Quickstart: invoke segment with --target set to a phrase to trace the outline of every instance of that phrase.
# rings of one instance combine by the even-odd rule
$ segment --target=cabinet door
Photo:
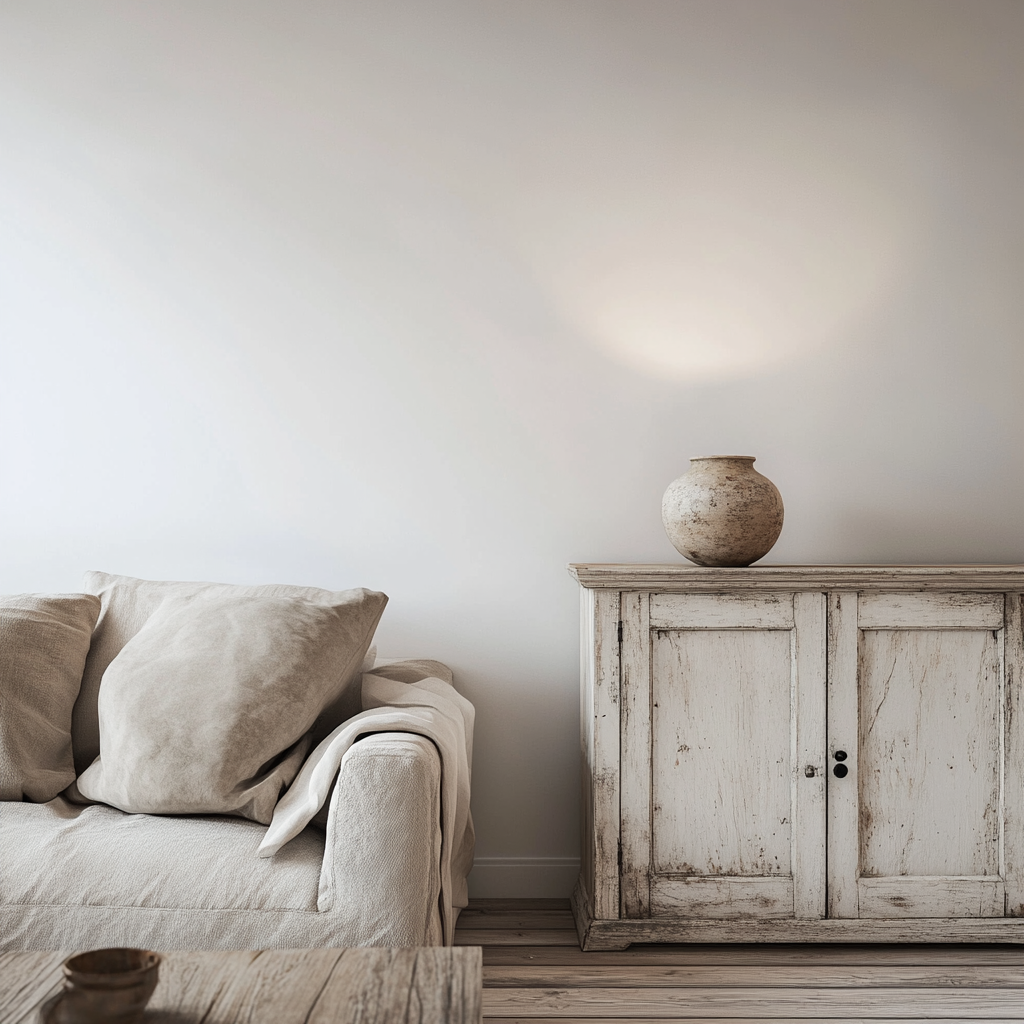
[[[1004,916],[1007,897],[1007,844],[1017,846],[1022,808],[1006,806],[1007,739],[1014,743],[1007,701],[1007,619],[1003,594],[866,594],[830,594],[829,737],[829,814],[828,883],[830,916],[852,918],[951,918]]]
[[[621,912],[624,917],[781,918],[824,916],[825,792],[825,600],[822,594],[773,593],[741,595],[683,594],[623,594],[621,823],[622,831]]]

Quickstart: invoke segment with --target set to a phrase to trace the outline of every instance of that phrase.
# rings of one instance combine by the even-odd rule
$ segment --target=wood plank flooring
[[[483,946],[483,1019],[492,1024],[554,1024],[630,1024],[679,1022],[727,1024],[831,1022],[835,1024],[921,1024],[925,1021],[1024,1021],[1024,946],[738,945],[634,946],[623,952],[581,952],[567,900],[474,900],[459,918],[456,944]]]
[[[140,1024],[327,1024],[477,1024],[480,1018],[478,981],[480,968],[479,949],[318,948],[258,951],[163,951],[157,986]],[[69,952],[0,952],[0,1024],[40,1024],[40,1006],[62,991],[62,964]],[[47,1019],[112,1024],[113,1018],[85,1013],[70,1014],[66,1011],[47,1015]]]

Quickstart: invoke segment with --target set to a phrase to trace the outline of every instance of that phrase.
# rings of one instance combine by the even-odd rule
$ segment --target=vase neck
[[[689,462],[694,463],[727,462],[739,462],[752,465],[757,458],[752,456],[728,455],[717,455],[719,456],[696,457],[692,457]]]

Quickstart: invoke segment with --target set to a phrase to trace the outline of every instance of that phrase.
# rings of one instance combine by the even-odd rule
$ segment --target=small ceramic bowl
[[[70,958],[64,963],[64,988],[50,1019],[57,1024],[97,1024],[102,1021],[123,1024],[140,1020],[147,1004],[157,984],[160,955],[151,951],[128,948],[112,948],[86,952]]]

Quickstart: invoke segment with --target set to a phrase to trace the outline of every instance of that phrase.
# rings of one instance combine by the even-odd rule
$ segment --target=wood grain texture
[[[1001,770],[1000,643],[995,630],[942,629],[862,629],[859,650],[859,724],[860,874],[870,876],[971,876],[1000,874],[1000,780]],[[936,905],[928,916],[955,916]]]
[[[352,1024],[374,1020],[391,1024],[476,1024],[481,1018],[481,952],[479,948],[419,949],[358,948],[344,949],[163,953],[159,981],[146,1013],[146,1020],[158,1024],[242,1024]],[[0,1021],[30,1021],[37,1014],[34,1008],[25,1006],[26,972],[36,970],[40,989],[59,987],[59,966],[69,953],[48,954],[49,960],[32,953],[14,953],[0,959],[0,1005],[3,1009]],[[49,992],[37,992],[39,1003]]]
[[[862,593],[858,604],[858,628],[863,629],[1002,629],[1004,610],[1003,594],[999,593],[936,593],[922,594],[886,593]]]
[[[727,1024],[815,1020],[820,1024],[896,1024],[922,1024],[926,1020],[1020,1020],[1024,1015],[1015,1007],[1024,1005],[1024,946],[883,945],[689,945],[636,946],[617,952],[585,952],[568,946],[504,946],[501,930],[488,931],[491,943],[483,948],[486,1020],[496,1022],[634,1024],[662,1019]],[[842,1007],[827,1003],[830,997],[858,1001],[858,1015],[828,1012]],[[994,992],[1004,1007],[986,1017],[986,998]],[[494,996],[511,991],[516,1002],[496,1007]],[[548,992],[561,993],[555,1006],[543,995]],[[716,994],[717,1005],[702,998],[710,990]],[[730,1007],[742,1015],[727,1014],[729,999],[741,1000]],[[926,1001],[919,1011],[916,995],[923,993]],[[955,1001],[943,1002],[942,993],[952,994]]]
[[[570,899],[570,905],[576,925],[576,935],[578,939],[580,950],[588,950],[590,946],[590,932],[596,919],[586,888],[581,877],[573,889]],[[626,942],[606,948],[623,949],[627,946]]]
[[[644,921],[625,921],[593,920],[586,925],[588,950],[617,950],[634,943],[702,943],[735,942],[790,943],[846,943],[857,942],[880,943],[1024,943],[1024,918],[980,918],[888,920],[868,919],[826,919],[822,920],[754,918],[739,920],[720,920],[653,917]]]
[[[461,911],[461,915],[470,915],[468,919],[472,919],[472,915],[486,913],[518,913],[540,911],[565,912],[568,908],[566,898],[475,897],[469,901],[469,906]]]
[[[651,641],[649,595],[644,593],[623,593],[621,597],[622,642],[621,649],[622,692],[620,808],[621,822],[620,912],[623,917],[648,917],[651,911],[652,810],[651,747],[652,694],[651,689]]]
[[[780,987],[729,989],[702,987],[671,989],[622,988],[530,988],[487,988],[484,993],[483,1006],[486,1017],[552,1017],[613,1016],[625,1003],[634,1015],[650,1018],[717,1017],[757,1018],[786,1016],[813,1018],[844,1016],[923,1016],[927,1018],[962,1021],[990,1017],[1012,1018],[1021,1013],[1021,991],[977,988],[967,991],[949,988],[881,989],[787,988]]]
[[[457,951],[465,956],[451,959],[447,956],[452,950],[367,949],[347,950],[325,984],[307,1020],[311,1024],[357,1023],[370,1020],[399,1021],[475,1022],[480,1020],[480,949],[464,948]]]
[[[811,591],[848,590],[929,591],[1024,592],[1024,565],[760,565],[744,568],[716,568],[679,564],[611,564],[577,563],[568,566],[568,570],[583,588],[644,591],[654,593],[752,591]]]
[[[866,918],[1003,917],[1005,886],[1001,878],[995,877],[958,878],[954,877],[918,877],[904,876],[879,878],[863,877],[858,880],[860,915]]]
[[[474,905],[460,912],[458,924],[460,928],[473,930],[484,929],[534,929],[538,928],[557,929],[572,929],[574,925],[572,914],[564,900],[552,901],[560,904],[560,909],[542,908],[516,908],[512,910],[505,908],[484,909]]]
[[[650,626],[656,629],[713,629],[730,628],[791,629],[793,625],[793,598],[791,593],[747,594],[717,594],[712,601],[702,594],[650,594]]]
[[[793,911],[796,918],[824,918],[826,911],[826,812],[825,797],[827,770],[825,755],[826,743],[826,599],[824,594],[814,593],[793,594],[794,628],[792,636],[793,703],[791,780],[793,813],[792,846]]]
[[[858,594],[846,591],[829,593],[828,600],[827,704],[827,755],[826,766],[827,792],[827,915],[833,919],[856,919],[859,915],[857,880],[859,872],[859,806],[857,785],[858,765],[857,721],[858,717],[857,671],[858,667]],[[837,778],[833,772],[836,750],[847,752],[846,764],[849,774],[844,778]]]
[[[597,917],[615,918],[619,912],[620,760],[620,654],[618,636],[620,605],[618,593],[598,592],[589,596],[583,592],[585,635],[590,642],[583,652],[581,723],[584,791],[589,794],[590,813],[586,817],[583,863],[589,866],[588,897]]]
[[[1012,945],[904,944],[899,945],[831,944],[664,944],[632,947],[619,951],[584,951],[572,946],[514,946],[504,944],[501,932],[488,932],[491,943],[483,946],[484,965],[528,968],[553,966],[590,968],[712,966],[745,967],[822,967],[826,968],[911,966],[941,969],[953,975],[962,967],[1007,967],[1024,978],[1024,947]]]
[[[482,1016],[482,950],[478,948],[465,950],[468,955],[452,956],[452,948],[433,948],[417,951],[413,982],[407,1014],[411,1019],[425,1022],[437,1019],[452,1024],[479,1024]]]
[[[993,987],[1024,990],[1024,969],[1019,966],[894,966],[886,964],[870,966],[800,965],[791,962],[781,965],[695,965],[647,966],[630,963],[611,966],[580,964],[572,966],[483,966],[484,987],[572,987],[673,988],[686,986],[736,988],[782,987],[833,988],[896,988]],[[790,952],[790,961],[797,955]]]
[[[791,640],[789,630],[662,630],[653,634],[653,730],[654,870],[658,873],[713,876],[791,875],[792,798],[791,777]]]
[[[60,989],[63,979],[62,964],[73,952],[38,951],[34,952],[0,952],[0,1023],[30,1021],[36,1016],[36,1008]]]
[[[1005,600],[1004,685],[1004,759],[1003,794],[1005,913],[1009,916],[1024,918],[1024,593],[1009,593]]]
[[[745,919],[749,917],[793,917],[794,897],[794,883],[792,877],[751,877],[741,878],[692,876],[683,879],[656,875],[651,884],[651,905],[653,915],[726,919]]]
[[[651,1017],[616,1016],[612,1017],[485,1017],[484,1024],[491,1022],[508,1024],[576,1024],[650,1024]],[[768,1021],[772,1024],[807,1024],[807,1017],[759,1017],[755,1020],[748,1017],[728,1017],[686,1016],[686,1024],[763,1024]],[[937,1018],[873,1016],[868,1018],[861,1016],[854,1018],[827,1017],[829,1024],[929,1024]],[[1000,1017],[970,1017],[972,1024],[1001,1024],[1007,1020],[1019,1018]],[[674,1018],[681,1021],[685,1018]]]
[[[577,928],[553,930],[540,928],[526,929],[512,929],[504,933],[502,940],[504,944],[512,946],[558,946],[579,947],[582,937],[578,929],[584,916],[576,916]],[[456,946],[479,946],[493,940],[494,930],[467,928],[456,932],[455,941]],[[629,942],[616,945],[609,948],[623,948]]]
[[[248,1020],[289,1022],[304,1019],[317,1002],[324,984],[338,966],[343,951],[296,951],[278,951],[273,955],[249,951],[208,953],[188,952],[164,954],[160,969],[160,978],[147,1012],[157,1017],[175,1014],[188,1020],[200,1020],[214,1024]]]
[[[595,592],[580,589],[580,780],[581,798],[580,817],[581,851],[580,882],[593,900],[596,887],[596,850],[598,841],[596,795],[594,783],[595,759],[595,695],[597,670],[596,621],[596,596]]]

